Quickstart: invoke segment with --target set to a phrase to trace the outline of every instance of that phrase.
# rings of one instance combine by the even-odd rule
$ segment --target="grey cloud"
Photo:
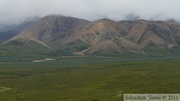
[[[180,13],[178,12],[180,8],[180,0],[0,0],[0,23],[10,22],[13,23],[20,21],[25,18],[27,17],[40,16],[42,17],[49,14],[59,14],[76,17],[82,18],[90,20],[96,20],[96,19],[105,17],[110,18],[116,20],[120,20],[124,19],[127,15],[132,14],[138,16],[143,19],[150,20],[164,20],[170,18],[177,19],[175,20],[180,20]]]

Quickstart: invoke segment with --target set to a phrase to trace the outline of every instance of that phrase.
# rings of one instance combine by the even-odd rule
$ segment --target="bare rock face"
[[[34,42],[38,43],[46,47],[54,49],[60,49],[67,50],[73,52],[77,54],[91,54],[99,52],[107,51],[111,52],[116,51],[124,53],[124,51],[133,53],[144,54],[144,52],[142,49],[152,44],[157,47],[165,49],[169,49],[180,44],[180,26],[166,22],[160,21],[147,21],[143,20],[129,21],[122,21],[118,22],[108,19],[102,19],[94,21],[93,22],[81,19],[70,17],[53,15],[49,15],[44,17],[28,28],[11,39],[6,42],[19,39],[30,41],[35,40]]]

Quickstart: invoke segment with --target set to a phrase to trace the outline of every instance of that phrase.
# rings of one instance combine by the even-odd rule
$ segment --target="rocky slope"
[[[79,54],[83,55],[87,54],[104,53],[102,52],[110,53],[112,52],[120,54],[125,52],[129,53],[144,54],[148,53],[144,50],[149,46],[165,50],[170,50],[174,48],[179,46],[180,42],[180,26],[168,22],[158,21],[147,21],[143,20],[131,21],[119,21],[119,22],[108,19],[102,19],[94,21],[93,22],[81,19],[70,17],[53,15],[49,15],[44,17],[28,28],[11,39],[5,42],[4,45],[14,40],[20,39],[26,41],[33,41],[42,45],[50,49],[59,50],[64,50],[69,51],[75,54]]]

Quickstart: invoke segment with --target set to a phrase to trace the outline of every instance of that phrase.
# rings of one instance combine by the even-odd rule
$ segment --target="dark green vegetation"
[[[8,42],[6,45],[0,44],[0,61],[3,62],[27,62],[31,61],[35,59],[40,59],[48,57],[52,57],[65,56],[73,56],[73,53],[65,50],[57,50],[49,49],[46,47],[32,41],[15,40],[14,41]]]
[[[179,89],[180,81],[180,59],[170,59],[169,57],[164,59],[158,59],[152,58],[144,59],[126,59],[98,57],[66,57],[60,58],[54,61],[48,61],[39,63],[25,62],[0,62],[0,101],[123,101],[123,94],[126,93],[180,93],[180,87]]]
[[[5,46],[0,45],[0,61],[6,62],[7,61],[26,61],[33,58],[44,57],[49,53],[49,50],[44,47],[43,46],[33,42],[23,42],[20,40],[14,40],[16,41],[12,41]]]
[[[19,39],[18,40],[14,40],[6,43],[4,44],[0,44],[0,61],[3,62],[28,62],[32,61],[36,59],[40,59],[48,57],[52,57],[55,58],[65,56],[82,56],[78,54],[74,54],[74,51],[79,51],[84,49],[88,47],[88,44],[82,42],[74,43],[73,43],[70,45],[62,47],[62,49],[53,49],[47,47],[47,46],[40,44],[42,43],[37,43],[31,40],[27,41],[26,41]],[[160,57],[158,58],[167,57],[173,57],[180,56],[180,46],[175,46],[170,49],[161,48],[153,44],[149,44],[149,45],[141,49],[144,51],[144,54],[140,53],[136,53],[125,51],[120,51],[116,50],[112,51],[98,50],[100,51],[87,55],[85,54],[84,56],[95,56],[116,57],[127,58],[125,57],[134,58],[139,58]]]

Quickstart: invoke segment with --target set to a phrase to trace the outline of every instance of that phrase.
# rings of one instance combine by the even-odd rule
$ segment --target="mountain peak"
[[[82,19],[71,17],[64,16],[60,15],[48,15],[38,21],[8,41],[20,39],[25,41],[29,40],[32,41],[47,48],[59,49],[68,51],[72,52],[79,52],[85,54],[92,54],[101,52],[105,51],[123,53],[123,52],[138,53],[143,53],[143,49],[152,45],[159,48],[167,50],[171,48],[180,44],[180,27],[173,25],[167,23],[162,21],[149,21],[140,19],[135,21],[123,21],[117,22],[110,19],[105,18],[97,20],[92,22]]]
[[[169,19],[164,22],[166,22],[173,25],[177,25],[180,26],[180,22],[177,21],[173,19]]]

